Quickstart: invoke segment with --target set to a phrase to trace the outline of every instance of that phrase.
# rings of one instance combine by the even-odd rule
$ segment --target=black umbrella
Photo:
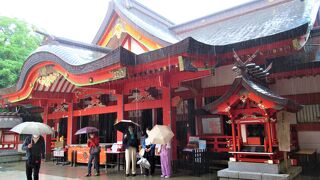
[[[129,126],[132,126],[133,128],[138,127],[139,129],[140,125],[130,120],[122,120],[114,124],[115,129],[124,133],[127,132]]]

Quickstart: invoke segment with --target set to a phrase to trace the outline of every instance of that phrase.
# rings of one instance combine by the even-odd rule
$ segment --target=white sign
[[[53,151],[53,156],[56,157],[64,157],[64,150],[57,150]]]

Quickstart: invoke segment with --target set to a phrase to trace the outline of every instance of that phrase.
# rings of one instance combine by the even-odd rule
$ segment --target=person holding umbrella
[[[128,177],[130,174],[130,162],[132,166],[132,176],[135,176],[136,174],[136,154],[138,147],[138,142],[137,135],[134,133],[133,128],[130,124],[127,131],[124,135],[123,140],[123,145],[125,149],[125,153],[126,169],[126,176]]]
[[[22,146],[22,149],[26,151],[27,160],[26,163],[26,175],[28,180],[32,180],[32,171],[33,173],[34,180],[38,180],[39,178],[39,172],[40,168],[41,160],[45,158],[45,143],[44,138],[40,135],[43,134],[53,134],[53,131],[51,127],[46,124],[38,122],[24,122],[22,123],[17,125],[10,130],[10,131],[15,132],[19,134],[26,134],[31,135],[26,138]]]
[[[150,142],[154,144],[161,144],[160,156],[161,164],[161,169],[162,173],[161,177],[168,178],[172,175],[171,164],[171,144],[170,142],[174,135],[172,131],[168,126],[162,125],[157,125],[152,128],[152,129],[148,134]]]
[[[90,133],[89,136],[87,143],[88,147],[90,148],[89,153],[90,151],[90,156],[88,162],[88,174],[85,176],[87,177],[91,176],[92,162],[94,159],[94,168],[96,169],[96,173],[95,176],[99,176],[100,175],[99,166],[99,160],[100,152],[99,139],[96,135],[95,133]]]
[[[161,177],[164,178],[170,178],[171,174],[172,174],[171,161],[171,144],[169,141],[167,144],[161,145],[160,153],[161,169],[162,173]]]
[[[40,135],[34,134],[36,135],[29,136],[26,138],[22,146],[22,150],[25,150],[26,152],[27,159],[26,164],[26,172],[27,180],[32,180],[32,171],[34,180],[38,180],[39,178],[39,172],[41,163],[41,159],[45,159],[45,143],[44,138]]]

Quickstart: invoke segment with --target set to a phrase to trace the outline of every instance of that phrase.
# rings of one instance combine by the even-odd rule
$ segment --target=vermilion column
[[[171,143],[172,151],[172,160],[176,160],[177,158],[177,148],[176,129],[176,108],[172,107],[171,102],[171,94],[172,89],[170,87],[166,87],[162,89],[163,94],[162,95],[163,113],[163,125],[166,125],[170,127],[173,132],[175,136],[173,138]]]
[[[67,143],[68,145],[77,143],[76,140],[76,136],[75,134],[77,130],[77,119],[74,117],[73,112],[73,103],[71,102],[72,103],[68,103],[68,121],[67,125],[68,123],[67,138]]]
[[[117,122],[124,119],[124,95],[122,94],[118,94],[117,96],[116,94],[117,100],[117,104],[118,108],[117,109]],[[122,141],[122,139],[123,133],[119,131],[117,131],[117,141]]]
[[[268,122],[265,123],[266,127],[267,127],[267,131],[268,135],[267,134],[268,143],[269,149],[268,147],[268,152],[270,152],[271,154],[272,150],[272,139],[271,130],[270,121],[268,118]]]
[[[51,155],[51,135],[44,135],[45,145],[45,149],[46,159],[49,160]],[[44,108],[44,111],[42,116],[43,122],[44,124],[48,124],[49,123],[48,120],[48,104],[46,103],[43,108]]]
[[[202,95],[197,95],[195,98],[195,105],[197,110],[200,109],[202,109],[203,105],[203,99]],[[195,121],[197,121],[193,124],[197,125],[196,130],[196,135],[203,135],[202,132],[203,134],[202,129],[202,123],[201,119],[199,119],[195,118]],[[189,135],[191,134],[192,133],[188,132]],[[189,137],[190,136],[186,137],[189,139]],[[189,128],[188,128],[189,130],[191,129]]]
[[[236,144],[236,136],[235,123],[234,119],[231,119],[232,133],[233,148],[233,151],[236,152],[237,151]],[[238,155],[234,154],[234,157],[237,161],[237,156]]]

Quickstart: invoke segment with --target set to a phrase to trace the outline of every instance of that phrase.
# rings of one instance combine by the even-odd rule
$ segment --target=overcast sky
[[[90,43],[97,31],[107,11],[109,0],[1,0],[0,7],[0,15],[2,16],[17,17],[37,26],[39,28],[44,30],[53,35],[64,37],[71,39]],[[219,11],[248,2],[253,0],[137,0],[141,3],[177,24],[184,22],[210,14]]]

